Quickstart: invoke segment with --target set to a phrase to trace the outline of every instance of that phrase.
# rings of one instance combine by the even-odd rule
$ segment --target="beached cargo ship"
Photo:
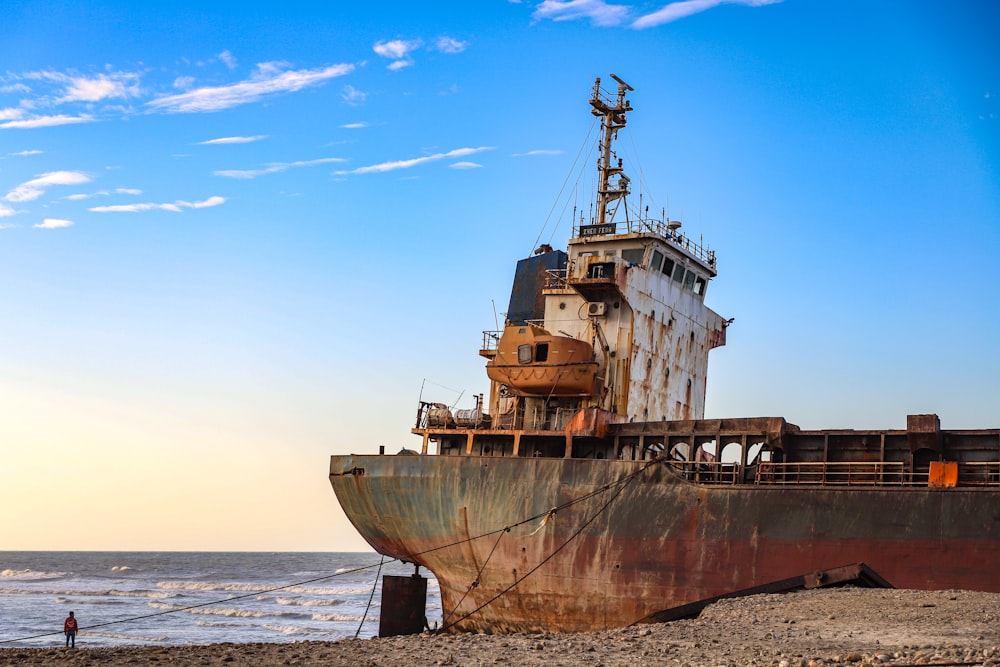
[[[613,144],[628,118],[630,86],[612,74],[617,86],[610,94],[596,81],[589,105],[600,121],[598,193],[593,218],[575,223],[565,252],[545,246],[518,263],[504,330],[484,332],[479,354],[484,357],[491,390],[470,409],[455,410],[442,403],[420,402],[414,433],[423,439],[419,450],[395,455],[333,455],[329,479],[349,520],[377,552],[428,568],[439,581],[446,627],[483,631],[586,631],[626,625],[692,602],[812,572],[863,562],[897,588],[1000,590],[1000,430],[942,430],[937,415],[909,415],[906,430],[803,430],[777,417],[703,419],[709,350],[725,344],[728,321],[705,305],[707,287],[718,271],[715,252],[683,234],[680,222],[652,218],[629,204],[630,182]]]

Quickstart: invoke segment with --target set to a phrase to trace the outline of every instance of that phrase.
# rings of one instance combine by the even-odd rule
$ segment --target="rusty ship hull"
[[[769,485],[756,470],[753,484],[720,483],[720,466],[678,466],[666,462],[467,456],[335,456],[331,462],[331,481],[340,502],[358,531],[378,552],[426,567],[438,577],[446,625],[455,629],[491,632],[591,631],[631,624],[661,611],[719,595],[853,562],[864,562],[895,587],[922,589],[965,589],[1000,592],[1000,572],[992,565],[1000,555],[1000,494],[992,481],[1000,470],[976,471],[980,485],[939,488],[895,476],[878,462],[849,474],[834,465],[816,479]],[[957,443],[1000,446],[1000,431],[951,436]],[[835,435],[856,442],[880,439],[876,433],[846,435],[839,430]],[[826,432],[812,432],[803,442],[830,441]],[[786,433],[784,446],[793,454],[796,443]],[[889,436],[905,440],[904,431]]]

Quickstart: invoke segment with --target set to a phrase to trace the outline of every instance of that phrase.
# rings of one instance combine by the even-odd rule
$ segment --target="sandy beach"
[[[133,646],[87,649],[85,631],[79,636],[77,650],[0,648],[0,665],[143,665],[164,663],[180,667],[214,665],[331,665],[385,667],[420,665],[534,665],[626,667],[645,665],[816,667],[822,665],[1000,665],[1000,594],[959,591],[914,591],[844,588],[723,600],[705,609],[698,618],[665,624],[645,625],[592,633],[516,635],[421,635],[396,638],[286,643],[226,643],[191,646]]]

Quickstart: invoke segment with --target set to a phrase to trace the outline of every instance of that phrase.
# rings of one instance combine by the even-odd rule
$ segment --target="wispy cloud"
[[[179,200],[172,203],[145,203],[125,205],[114,205],[93,207],[87,210],[94,212],[105,213],[108,212],[140,212],[154,210],[162,210],[174,212],[182,212],[183,209],[198,209],[217,206],[225,203],[226,198],[219,196],[212,196],[205,200],[197,202],[190,202]]]
[[[449,165],[449,168],[457,169],[461,170],[468,169],[472,169],[484,167],[481,164],[469,161],[461,161]]]
[[[373,47],[374,52],[381,56],[395,60],[399,60],[408,57],[409,54],[422,46],[422,40],[392,40],[377,42]]]
[[[38,223],[33,225],[34,228],[47,229],[52,229],[63,228],[71,226],[74,222],[64,219],[46,218],[42,223]]]
[[[635,29],[646,29],[672,22],[707,10],[723,4],[735,4],[755,7],[778,3],[783,0],[682,0],[664,5],[661,9],[641,15],[633,20],[636,10],[632,5],[612,4],[604,0],[544,0],[536,6],[532,16],[536,20],[565,21],[583,19],[589,19],[595,26],[608,27],[626,24]]]
[[[441,36],[434,42],[435,49],[443,53],[452,54],[456,54],[465,51],[468,46],[468,42],[454,39],[446,36]]]
[[[559,155],[564,152],[560,150],[544,149],[535,149],[524,153],[520,153],[512,154],[512,157],[523,157],[527,156],[548,155]]]
[[[342,98],[344,102],[352,106],[356,106],[364,103],[367,99],[367,93],[359,90],[350,85],[346,85],[343,89],[342,94]]]
[[[409,168],[430,162],[450,158],[463,157],[480,152],[493,149],[495,147],[478,147],[476,148],[462,148],[443,153],[439,153],[427,156],[405,160],[392,161],[361,167],[352,170],[336,171],[335,175],[347,175],[373,173],[379,173]]]
[[[355,122],[353,123],[349,123],[338,126],[343,129],[362,129],[370,126],[365,122]]]
[[[86,102],[96,102],[108,99],[123,99],[140,95],[141,91],[139,85],[140,75],[132,72],[112,72],[89,76],[77,75],[51,71],[25,73],[24,79],[54,82],[62,87],[61,94],[53,101],[57,103]]]
[[[66,196],[66,200],[77,201],[86,200],[94,197],[107,196],[114,194],[138,195],[142,193],[141,190],[132,188],[117,188],[113,191],[103,190],[91,193],[77,193]]]
[[[28,156],[41,154],[44,152],[40,150],[25,150],[17,152],[10,153],[7,155],[13,157]]]
[[[608,4],[605,0],[545,0],[535,7],[533,16],[536,20],[541,19],[549,19],[555,21],[564,21],[580,19],[590,19],[593,24],[599,26],[609,26],[620,25],[628,16],[630,12],[630,6]]]
[[[255,136],[235,136],[218,138],[199,142],[199,145],[214,145],[237,144],[242,144],[256,142],[267,138],[267,135],[257,135]]]
[[[65,115],[61,114],[52,116],[39,116],[22,120],[13,120],[0,123],[0,129],[27,129],[92,122],[94,118],[86,114],[77,116]]]
[[[237,65],[237,59],[233,56],[229,50],[225,50],[218,54],[218,58],[225,64],[227,68],[231,70],[235,69]]]
[[[214,175],[240,179],[250,179],[269,174],[282,172],[294,168],[313,166],[321,164],[344,162],[344,158],[322,158],[306,161],[300,161],[285,163],[274,163],[260,169],[240,170],[218,170],[213,172]]]
[[[735,4],[756,7],[779,3],[783,0],[685,0],[671,3],[661,9],[638,18],[630,25],[634,28],[641,29],[654,27],[675,21],[707,10],[723,4]]]
[[[339,64],[317,69],[301,70],[287,70],[285,63],[266,63],[257,65],[257,70],[248,80],[226,86],[204,87],[178,94],[160,97],[147,103],[152,110],[168,113],[193,113],[218,111],[257,101],[266,96],[297,91],[307,87],[321,85],[332,79],[348,74],[356,68],[351,64]]]
[[[373,50],[377,55],[393,60],[386,68],[395,71],[414,65],[412,53],[423,47],[423,41],[419,39],[409,40],[397,39],[377,42],[373,45]],[[434,40],[428,48],[447,54],[455,54],[463,52],[468,46],[468,42],[459,40],[446,36],[441,36]]]
[[[57,171],[46,173],[19,185],[5,195],[4,200],[11,202],[23,202],[35,200],[42,196],[49,187],[61,185],[76,185],[90,182],[90,177],[83,173],[71,171]]]
[[[18,211],[0,202],[0,218],[5,217],[9,217],[18,214]]]

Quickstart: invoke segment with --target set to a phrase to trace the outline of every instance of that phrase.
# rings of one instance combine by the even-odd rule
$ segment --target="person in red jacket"
[[[78,628],[78,624],[73,611],[69,611],[69,615],[64,622],[64,632],[66,636],[66,647],[71,647],[75,648],[75,638]]]

